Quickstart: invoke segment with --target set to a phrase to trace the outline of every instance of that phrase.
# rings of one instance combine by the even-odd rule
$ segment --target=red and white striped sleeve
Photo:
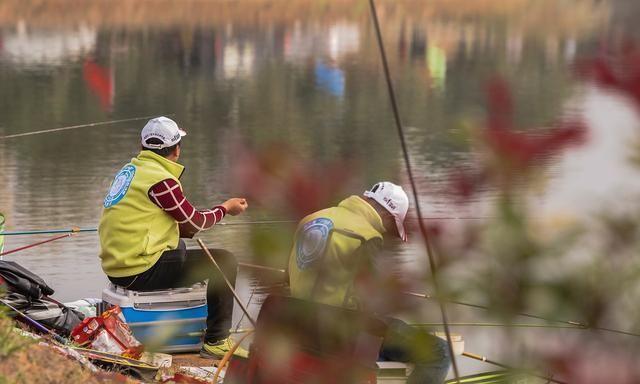
[[[216,206],[211,209],[203,210],[197,210],[193,206],[186,198],[178,182],[172,179],[166,179],[154,185],[149,189],[148,194],[150,200],[174,218],[179,223],[180,233],[180,237],[190,238],[200,231],[210,228],[221,220],[225,216],[226,212],[225,208],[221,206]]]

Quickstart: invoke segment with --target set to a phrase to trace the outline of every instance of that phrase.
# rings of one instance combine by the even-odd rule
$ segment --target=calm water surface
[[[218,11],[214,2],[205,4],[200,13],[175,4],[171,10],[145,9],[132,14],[116,11],[80,14],[50,7],[46,18],[16,6],[0,16],[0,136],[73,125],[153,115],[170,115],[187,129],[181,161],[187,167],[182,182],[189,198],[200,207],[208,207],[239,193],[232,181],[233,168],[247,160],[234,149],[237,142],[258,150],[274,144],[299,154],[294,159],[320,167],[333,162],[356,162],[359,166],[345,192],[359,193],[374,180],[390,178],[407,183],[366,2],[345,0],[330,4],[297,1],[279,12],[280,3],[267,7],[241,2]],[[381,19],[391,65],[426,215],[453,218],[483,217],[492,198],[491,190],[465,209],[452,205],[442,190],[452,170],[473,162],[464,123],[484,116],[483,83],[497,73],[507,78],[514,90],[518,126],[537,127],[565,112],[569,102],[581,108],[592,105],[589,115],[595,122],[612,115],[624,126],[632,127],[638,122],[615,100],[603,111],[607,96],[577,85],[569,66],[578,57],[596,53],[601,42],[633,33],[633,16],[640,8],[634,1],[575,1],[558,6],[555,1],[514,1],[514,6],[458,7],[399,1],[380,2]],[[0,140],[0,210],[7,215],[7,230],[19,230],[97,226],[106,191],[116,171],[138,152],[139,132],[145,121],[139,121]],[[60,301],[99,296],[107,281],[99,267],[97,235],[83,234],[9,257],[44,277],[56,290]],[[598,199],[613,195],[612,189],[628,188],[632,171],[599,161],[615,157],[633,132],[623,129],[611,137],[607,148],[595,145],[565,159],[554,168],[551,192],[544,206],[551,211],[563,208],[579,211],[594,200],[574,201],[575,190],[587,185],[581,164],[592,162],[596,171],[610,169],[612,188],[596,188]],[[212,246],[228,248],[244,260],[259,258],[248,240],[290,230],[269,226],[246,226],[217,227],[201,236]],[[495,356],[499,351],[491,329],[455,329],[464,333],[470,350]],[[409,246],[396,254],[411,270],[427,270],[422,248],[415,235]],[[244,217],[228,218],[228,222],[274,218],[268,199],[252,206]],[[42,237],[8,237],[6,250],[36,241]],[[247,299],[255,282],[243,275],[239,288]],[[477,319],[483,315],[452,309],[454,319]],[[427,305],[425,321],[438,321],[437,308]],[[483,367],[467,361],[463,366],[465,373]],[[459,220],[444,220],[453,229]]]

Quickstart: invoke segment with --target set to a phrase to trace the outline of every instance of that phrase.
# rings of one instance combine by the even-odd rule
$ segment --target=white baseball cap
[[[185,131],[179,128],[175,121],[163,116],[160,116],[149,120],[142,130],[141,135],[141,140],[142,146],[146,148],[159,149],[167,148],[177,144],[186,133]],[[149,144],[145,141],[151,138],[156,138],[162,141],[162,144]]]
[[[373,199],[393,215],[400,236],[403,241],[407,241],[407,237],[403,222],[407,214],[409,206],[409,200],[407,195],[401,186],[386,181],[377,183],[369,190],[364,192],[364,196]]]

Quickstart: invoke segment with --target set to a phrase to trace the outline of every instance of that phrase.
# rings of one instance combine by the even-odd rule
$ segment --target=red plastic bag
[[[113,353],[126,357],[138,359],[142,353],[144,349],[142,345],[133,335],[127,324],[120,319],[121,310],[119,306],[114,306],[97,317],[86,318],[71,332],[71,336],[76,343],[99,351]]]

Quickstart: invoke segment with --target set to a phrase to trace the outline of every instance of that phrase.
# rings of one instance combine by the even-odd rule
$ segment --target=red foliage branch
[[[480,139],[489,151],[491,157],[498,160],[498,167],[485,164],[473,172],[458,171],[452,179],[452,188],[456,196],[467,199],[477,192],[478,188],[490,180],[492,176],[501,176],[509,181],[514,173],[523,171],[531,167],[540,165],[549,158],[560,153],[570,146],[583,142],[586,137],[586,128],[583,122],[576,120],[563,120],[553,124],[551,128],[543,129],[538,129],[533,132],[525,132],[517,130],[513,121],[513,105],[511,93],[505,81],[500,78],[496,78],[487,84],[487,107],[488,111],[485,129],[481,131]]]
[[[640,108],[640,50],[636,48],[634,44],[627,44],[619,53],[611,54],[604,53],[597,57],[588,59],[579,60],[576,65],[576,71],[579,77],[592,81],[596,84],[604,88],[620,92],[630,98],[634,103],[637,108]]]

